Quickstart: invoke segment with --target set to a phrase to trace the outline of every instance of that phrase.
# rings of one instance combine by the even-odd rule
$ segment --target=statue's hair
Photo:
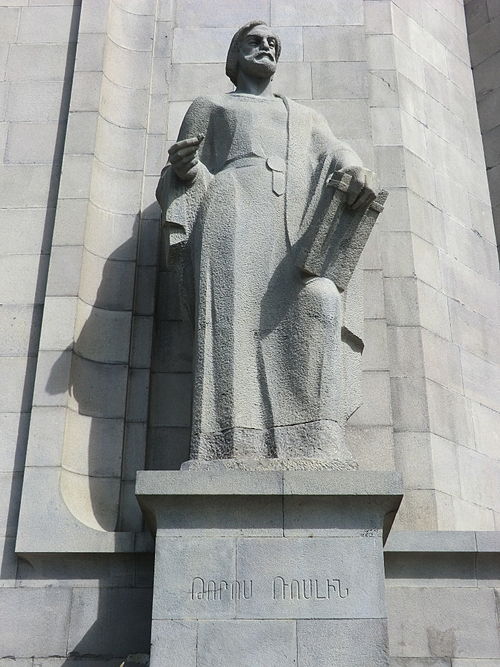
[[[235,86],[237,85],[239,50],[239,44],[249,31],[255,27],[260,25],[269,26],[264,20],[253,20],[240,27],[233,37],[227,53],[226,64],[226,74]],[[277,44],[276,51],[276,60],[279,59],[281,52],[281,39],[276,35]]]

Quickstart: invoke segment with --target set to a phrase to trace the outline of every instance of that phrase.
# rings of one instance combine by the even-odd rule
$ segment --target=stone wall
[[[497,335],[499,293],[495,238],[468,48],[463,4],[458,0],[322,0],[312,4],[282,0],[216,1],[170,0],[87,0],[69,0],[10,0],[0,4],[0,273],[0,368],[3,378],[0,405],[0,666],[116,665],[128,653],[148,650],[152,560],[149,540],[133,493],[135,472],[140,467],[177,468],[188,453],[190,358],[187,332],[178,301],[175,264],[166,268],[159,239],[155,184],[186,107],[196,95],[231,90],[222,70],[229,38],[241,23],[259,16],[272,22],[285,43],[276,89],[325,113],[335,134],[351,143],[390,191],[389,204],[366,250],[358,277],[365,302],[364,404],[349,422],[350,443],[363,469],[398,469],[403,475],[407,494],[395,527],[405,531],[491,531],[491,538],[457,532],[450,543],[435,545],[436,536],[390,544],[387,567],[391,646],[395,666],[442,665],[500,665],[500,647],[494,637],[500,503],[500,398]],[[470,0],[467,7],[472,56],[479,69],[494,77],[495,55],[487,37],[495,20],[495,2]],[[495,133],[493,92],[478,100],[488,167],[494,176]]]
[[[498,111],[500,106],[500,80],[498,74],[500,63],[500,6],[495,0],[470,0],[465,3],[465,8],[470,49],[471,63],[473,71],[479,117],[483,141],[497,240],[500,245],[500,134],[499,115]]]

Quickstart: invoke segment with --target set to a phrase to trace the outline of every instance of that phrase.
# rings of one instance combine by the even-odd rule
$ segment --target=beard
[[[263,54],[256,54],[258,55],[246,56],[240,58],[239,66],[242,72],[250,76],[261,78],[268,78],[274,75],[277,65],[277,63],[271,55]]]

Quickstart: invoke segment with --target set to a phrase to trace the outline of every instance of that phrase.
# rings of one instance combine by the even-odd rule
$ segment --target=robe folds
[[[232,93],[195,99],[186,114],[177,140],[203,134],[197,176],[191,184],[180,181],[169,164],[163,171],[157,190],[167,242],[182,248],[183,300],[193,326],[193,383],[191,463],[219,460],[240,462],[260,460],[298,461],[309,460],[319,467],[346,468],[356,467],[344,439],[345,421],[353,409],[353,401],[347,399],[344,382],[346,359],[358,337],[350,334],[344,316],[344,295],[326,278],[301,274],[294,261],[298,245],[315,216],[325,215],[332,193],[325,185],[329,174],[344,167],[362,164],[356,153],[333,136],[326,121],[314,110],[282,97],[266,98]]]

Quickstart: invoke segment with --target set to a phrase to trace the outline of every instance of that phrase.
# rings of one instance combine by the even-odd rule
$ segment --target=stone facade
[[[229,39],[240,24],[257,16],[271,22],[285,44],[275,87],[281,92],[322,112],[339,138],[349,141],[391,194],[365,253],[357,280],[364,298],[363,406],[349,421],[349,443],[363,470],[401,471],[406,494],[385,552],[390,650],[394,666],[500,666],[495,600],[500,578],[498,562],[500,519],[500,387],[498,262],[491,204],[497,207],[498,142],[495,115],[498,101],[497,2],[487,0],[441,0],[319,0],[315,3],[279,0],[197,2],[180,0],[7,0],[0,4],[0,270],[0,367],[3,380],[0,404],[0,666],[118,665],[127,654],[149,652],[153,548],[134,495],[135,474],[138,469],[177,469],[188,457],[191,353],[176,290],[176,274],[162,259],[154,189],[186,108],[197,95],[231,90],[222,68]]]

